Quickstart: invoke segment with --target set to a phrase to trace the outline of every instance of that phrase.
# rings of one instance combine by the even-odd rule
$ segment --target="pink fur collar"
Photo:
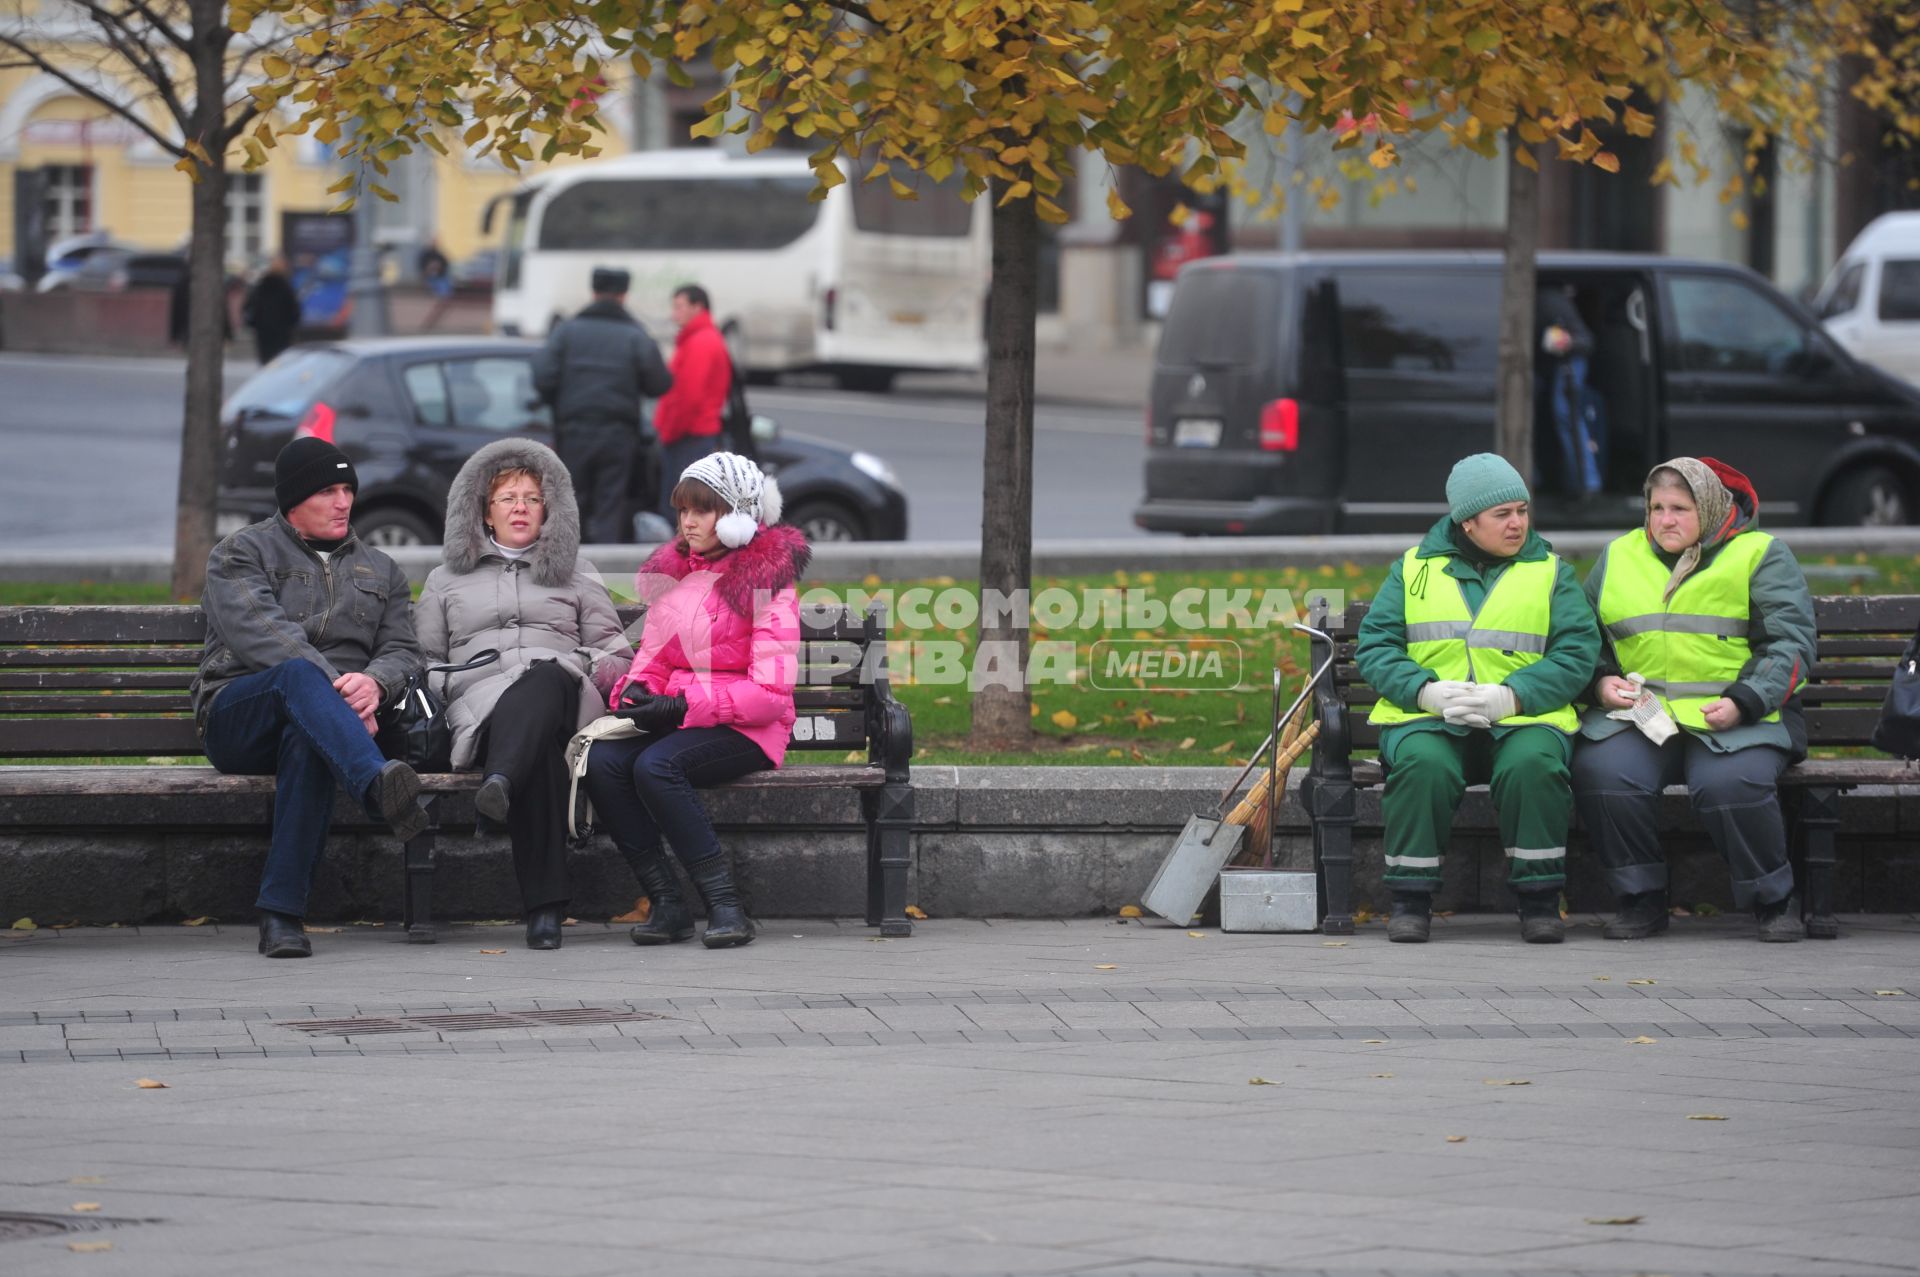
[[[678,581],[698,570],[712,570],[721,576],[716,589],[725,603],[738,615],[752,617],[755,594],[761,590],[773,594],[795,585],[807,566],[811,551],[803,532],[788,524],[761,527],[750,543],[713,561],[690,553],[683,540],[677,538],[659,547],[644,563],[636,579],[638,597],[650,603]]]

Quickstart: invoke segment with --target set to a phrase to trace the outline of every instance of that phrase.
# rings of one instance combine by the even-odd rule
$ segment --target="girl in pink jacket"
[[[612,710],[641,728],[642,736],[594,743],[585,780],[595,810],[652,901],[650,918],[630,932],[636,945],[668,944],[691,939],[695,926],[662,845],[670,842],[707,906],[708,925],[701,942],[710,949],[747,944],[755,934],[705,808],[694,791],[781,765],[793,722],[799,641],[796,583],[811,554],[802,532],[777,523],[782,503],[777,485],[750,458],[715,452],[688,465],[671,495],[680,535],[651,555],[637,577],[638,597],[649,606],[635,659],[609,695]]]

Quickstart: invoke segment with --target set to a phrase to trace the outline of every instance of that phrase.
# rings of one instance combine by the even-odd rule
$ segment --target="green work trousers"
[[[1560,889],[1565,880],[1565,848],[1571,810],[1569,768],[1570,738],[1555,727],[1528,725],[1498,731],[1470,730],[1464,734],[1428,729],[1392,731],[1383,743],[1382,757],[1387,769],[1383,800],[1386,886],[1393,891],[1433,893],[1442,881],[1441,865],[1455,813],[1468,784],[1489,783],[1508,860],[1508,884],[1519,893]]]

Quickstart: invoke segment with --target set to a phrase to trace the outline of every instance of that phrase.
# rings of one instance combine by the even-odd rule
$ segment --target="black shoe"
[[[508,817],[510,802],[510,782],[504,774],[494,773],[488,775],[475,793],[474,806],[480,814],[497,823],[504,824]]]
[[[1389,941],[1396,943],[1426,943],[1429,939],[1431,923],[1431,895],[1426,893],[1403,891],[1395,891],[1393,895],[1387,931]]]
[[[555,904],[541,907],[528,912],[526,924],[526,944],[530,950],[558,950],[562,944],[562,929],[565,912],[565,904]]]
[[[271,911],[262,911],[259,921],[259,953],[272,958],[304,958],[312,955],[311,942],[305,933],[302,918]]]
[[[1560,911],[1560,893],[1557,888],[1544,891],[1518,893],[1518,914],[1523,942],[1531,944],[1558,944],[1564,942],[1565,924]]]
[[[422,786],[416,771],[402,761],[388,761],[368,790],[366,807],[389,826],[395,837],[405,842],[424,832],[429,823],[427,814],[417,801]]]
[[[635,945],[650,946],[677,943],[691,939],[695,933],[694,919],[681,894],[678,881],[662,850],[656,850],[633,861],[633,868],[651,904],[648,919],[630,929],[630,938]]]
[[[1797,897],[1790,895],[1782,900],[1763,905],[1755,904],[1753,911],[1757,924],[1757,937],[1761,942],[1780,943],[1796,942],[1806,937],[1806,926],[1800,915]]]
[[[1602,927],[1603,938],[1619,940],[1641,939],[1666,932],[1670,924],[1669,910],[1665,891],[1653,891],[1621,896],[1618,913]]]
[[[689,868],[689,873],[706,906],[708,919],[701,943],[708,948],[736,947],[750,943],[756,935],[756,927],[745,912],[725,856],[720,854]]]

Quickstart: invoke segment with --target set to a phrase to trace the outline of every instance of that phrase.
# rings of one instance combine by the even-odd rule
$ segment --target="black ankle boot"
[[[1429,939],[1431,923],[1431,895],[1423,892],[1394,891],[1388,925],[1388,939],[1396,943],[1425,943]]]
[[[678,882],[662,851],[656,850],[634,860],[632,866],[650,902],[650,911],[647,920],[633,927],[629,933],[635,945],[650,946],[682,942],[691,939],[695,933],[694,920],[681,894]]]
[[[530,950],[557,950],[562,945],[562,929],[565,912],[565,903],[542,906],[528,912],[526,924],[526,944]]]
[[[271,911],[262,911],[259,921],[259,953],[272,958],[304,958],[312,955],[311,942],[304,932],[302,918]]]
[[[756,928],[745,912],[725,856],[720,854],[689,868],[689,873],[707,908],[708,920],[702,943],[710,949],[746,945],[755,937]]]
[[[485,779],[474,795],[474,806],[480,814],[495,822],[504,824],[508,818],[510,803],[510,783],[508,777],[500,773],[490,773]]]
[[[429,823],[427,813],[417,802],[421,789],[421,783],[416,772],[405,762],[396,760],[387,762],[369,787],[365,804],[369,812],[386,823],[397,838],[404,842],[409,841],[425,830]]]
[[[1670,922],[1666,891],[1651,891],[1622,895],[1617,913],[1602,929],[1603,938],[1621,940],[1640,939],[1667,932]]]
[[[1531,944],[1558,944],[1564,942],[1565,924],[1560,911],[1560,891],[1556,889],[1519,893],[1517,910],[1523,942]]]

